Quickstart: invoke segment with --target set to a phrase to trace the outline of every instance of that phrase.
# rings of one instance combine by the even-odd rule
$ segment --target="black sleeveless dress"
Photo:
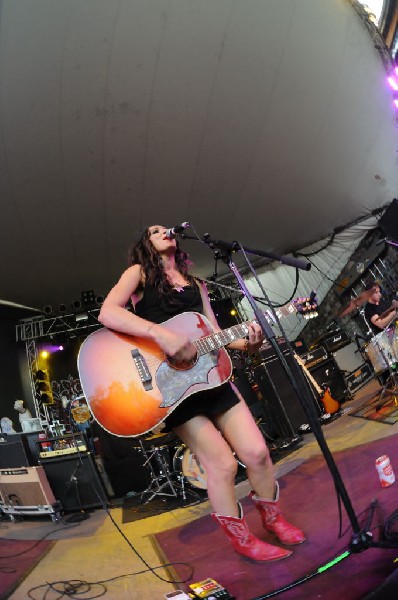
[[[161,323],[176,315],[186,312],[196,312],[203,313],[203,305],[199,288],[195,281],[194,286],[185,286],[181,291],[173,290],[170,300],[160,297],[156,289],[146,282],[142,298],[135,306],[135,314],[152,322]],[[198,392],[187,398],[171,412],[165,420],[166,431],[184,423],[198,415],[205,415],[210,418],[224,412],[239,402],[239,399],[233,390],[229,382],[227,382],[218,387]]]

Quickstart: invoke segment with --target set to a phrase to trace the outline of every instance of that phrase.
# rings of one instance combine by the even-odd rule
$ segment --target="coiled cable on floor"
[[[384,536],[386,540],[398,542],[398,530],[393,530],[394,525],[395,525],[398,520],[398,509],[397,509],[386,519],[384,529]]]

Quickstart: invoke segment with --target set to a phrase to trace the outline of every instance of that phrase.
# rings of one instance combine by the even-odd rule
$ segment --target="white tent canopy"
[[[316,252],[311,258],[312,267],[309,271],[299,270],[299,281],[294,297],[307,297],[314,289],[319,304],[321,303],[342,271],[354,251],[368,232],[376,227],[378,223],[377,218],[373,216],[364,221],[350,227],[335,235],[332,242],[328,244],[329,239],[326,238],[302,249],[299,254],[312,254]],[[260,269],[257,274],[272,304],[285,305],[288,301],[295,288],[296,280],[296,272],[294,268],[275,262]],[[294,340],[308,322],[296,311],[291,314],[281,317],[281,323],[285,333],[290,340]],[[253,275],[245,277],[245,282],[252,296],[262,297],[262,292]],[[250,319],[253,315],[253,310],[245,298],[242,302],[242,307]]]

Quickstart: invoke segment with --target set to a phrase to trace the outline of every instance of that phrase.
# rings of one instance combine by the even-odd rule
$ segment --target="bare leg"
[[[207,472],[207,488],[209,500],[215,512],[224,515],[238,517],[238,510],[235,493],[235,478],[237,470],[237,462],[229,445],[212,422],[206,416],[196,416],[187,422],[175,428],[175,432],[196,456]]]
[[[249,481],[256,494],[264,498],[273,499],[275,492],[275,478],[273,465],[268,448],[263,437],[252,416],[248,407],[242,398],[240,403],[215,419],[216,424],[225,438],[236,453],[239,459],[245,464]]]

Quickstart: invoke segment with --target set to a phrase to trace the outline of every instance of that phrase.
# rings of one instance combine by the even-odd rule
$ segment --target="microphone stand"
[[[301,369],[296,361],[292,361],[293,368],[290,367],[276,340],[274,332],[247,287],[232,258],[232,253],[243,250],[248,253],[268,258],[290,266],[305,270],[309,270],[312,266],[309,262],[286,256],[280,256],[260,250],[256,250],[240,245],[237,241],[231,242],[211,239],[209,234],[204,234],[203,239],[183,234],[183,238],[199,241],[206,244],[220,255],[233,274],[247,300],[252,308],[256,319],[282,365],[289,379],[307,417],[309,424],[321,450],[334,482],[336,491],[344,506],[352,527],[352,535],[348,550],[342,558],[352,553],[359,553],[371,547],[388,548],[398,548],[398,542],[390,541],[372,541],[372,533],[368,530],[376,505],[370,507],[370,517],[366,523],[367,527],[362,530],[360,526],[347,491],[335,461],[324,436],[316,414],[311,393]],[[279,319],[264,290],[262,290],[277,323],[283,332]],[[285,339],[291,353],[293,353],[289,340]]]

